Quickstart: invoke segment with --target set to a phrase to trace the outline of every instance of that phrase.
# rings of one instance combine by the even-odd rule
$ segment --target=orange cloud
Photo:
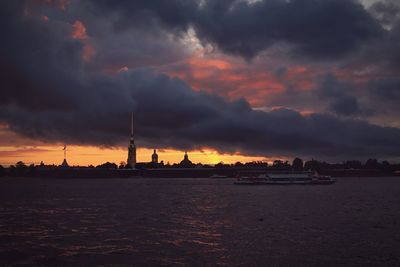
[[[232,63],[229,62],[221,59],[209,59],[197,57],[192,57],[194,58],[190,58],[188,61],[189,64],[196,67],[197,68],[207,68],[207,69],[211,68],[215,68],[221,70],[226,70],[232,68]]]
[[[72,30],[71,37],[74,39],[80,40],[84,42],[84,45],[82,55],[82,59],[86,62],[90,61],[95,54],[96,51],[94,46],[90,43],[90,41],[85,25],[81,22],[82,21],[76,20],[72,26]]]
[[[218,94],[231,100],[244,97],[253,107],[258,107],[265,106],[270,98],[285,91],[288,87],[306,91],[314,89],[316,77],[321,74],[322,70],[315,69],[308,66],[289,66],[281,76],[275,73],[276,69],[271,61],[267,66],[264,61],[256,62],[249,64],[239,59],[228,57],[209,57],[202,55],[193,54],[189,59],[167,66],[160,67],[160,70],[172,76],[177,77],[187,82],[190,86],[196,90],[204,90],[208,92]]]
[[[345,81],[349,81],[356,85],[361,87],[366,85],[370,80],[378,79],[395,78],[400,76],[400,70],[396,69],[391,70],[383,69],[372,64],[367,65],[360,63],[355,63],[339,68],[334,68],[332,71],[339,80]]]
[[[95,50],[94,46],[89,43],[86,43],[84,46],[82,56],[83,60],[86,62],[90,61],[93,56],[94,56],[96,51]]]
[[[82,22],[78,20],[76,21],[75,21],[73,25],[72,24],[73,30],[71,34],[71,37],[75,39],[84,40],[88,38],[87,31],[86,33],[86,28]]]
[[[288,67],[287,72],[285,79],[298,88],[305,90],[311,89],[315,84],[311,81],[315,80],[316,76],[320,74],[319,72],[315,70],[305,66],[290,66],[292,67]]]

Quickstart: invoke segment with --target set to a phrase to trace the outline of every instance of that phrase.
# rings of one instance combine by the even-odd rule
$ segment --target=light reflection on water
[[[331,186],[246,187],[232,186],[232,180],[184,179],[122,179],[74,180],[6,179],[0,180],[0,265],[19,266],[185,266],[316,266],[320,265],[329,266],[341,265],[358,266],[399,265],[400,245],[400,180],[391,178],[373,178],[359,179],[349,178]]]

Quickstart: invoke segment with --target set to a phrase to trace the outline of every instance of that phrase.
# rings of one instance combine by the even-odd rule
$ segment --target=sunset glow
[[[0,147],[0,165],[7,166],[12,165],[21,160],[28,165],[33,164],[38,165],[42,162],[47,165],[60,165],[64,158],[63,144],[48,146],[36,146],[10,147],[4,146]],[[67,161],[72,166],[87,166],[91,165],[95,166],[107,162],[115,163],[118,165],[122,162],[126,162],[127,155],[126,148],[101,148],[90,146],[73,146],[67,146]],[[201,151],[188,151],[189,157],[192,162],[197,163],[209,164],[213,165],[222,162],[228,164],[232,164],[239,161],[243,163],[255,161],[266,161],[271,163],[273,159],[268,159],[264,157],[256,157],[237,155],[221,154],[215,151],[209,150],[203,150]],[[183,159],[184,151],[168,149],[157,150],[159,160],[167,164],[179,163]],[[143,148],[137,149],[137,158],[138,162],[150,162],[153,149]]]
[[[63,143],[50,144],[17,135],[11,131],[7,125],[0,125],[0,165],[6,166],[15,165],[18,161],[22,161],[28,165],[33,164],[37,165],[42,162],[47,165],[60,165],[64,158]],[[116,147],[112,148],[92,146],[72,145],[67,145],[67,161],[72,166],[87,166],[91,165],[95,166],[107,162],[115,163],[118,165],[122,162],[126,163],[127,157],[127,147]],[[271,163],[275,158],[271,158],[263,156],[248,156],[238,153],[232,154],[220,153],[210,148],[206,148],[201,150],[188,151],[189,156],[191,161],[195,163],[211,164],[212,165],[222,162],[228,164],[239,162],[265,161]],[[183,159],[184,151],[172,149],[159,149],[155,147],[159,156],[159,161],[172,164],[178,163]],[[139,147],[137,150],[137,162],[150,162],[154,148],[145,148]]]

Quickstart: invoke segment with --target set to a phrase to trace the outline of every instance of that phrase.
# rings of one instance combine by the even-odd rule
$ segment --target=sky
[[[159,158],[165,162],[179,162],[186,150],[194,162],[209,163],[300,158],[333,161],[374,158],[400,162],[400,5],[396,0],[172,0],[135,1],[86,0],[17,0],[0,2],[0,24],[3,30],[0,48],[0,91],[0,164],[9,165],[21,160],[27,163],[61,164],[64,144],[69,148],[68,161],[74,165],[84,165],[126,161],[130,127],[130,115],[134,111],[135,139],[138,148],[138,161],[149,162],[154,148],[159,149]]]

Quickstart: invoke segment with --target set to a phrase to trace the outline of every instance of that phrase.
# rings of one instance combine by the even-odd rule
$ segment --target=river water
[[[337,184],[322,186],[235,186],[232,179],[52,179],[7,178],[0,180],[0,266],[319,266],[400,266],[400,178],[339,178]]]

